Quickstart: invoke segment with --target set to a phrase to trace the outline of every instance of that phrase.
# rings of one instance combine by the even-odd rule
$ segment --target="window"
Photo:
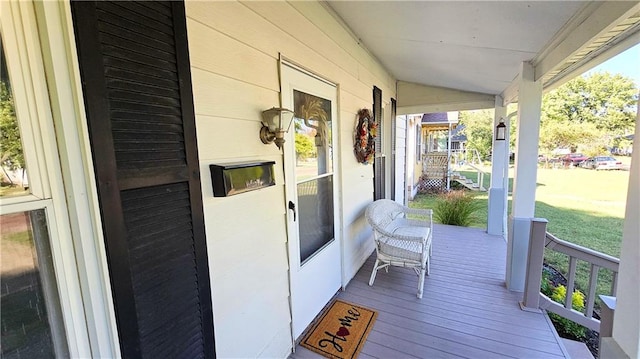
[[[419,125],[416,125],[416,161],[417,163],[421,163],[422,145],[422,128],[421,124],[417,124]]]
[[[0,249],[3,257],[0,269],[0,278],[2,285],[0,292],[2,297],[0,303],[2,314],[2,342],[1,353],[2,357],[23,357],[28,358],[69,357],[62,320],[58,293],[53,268],[45,209],[36,210],[0,215]]]
[[[378,136],[375,139],[375,144],[374,173],[374,200],[385,198],[385,186],[386,188],[385,179],[386,172],[385,165],[385,157],[383,149],[383,140],[384,134],[383,121],[382,92],[379,88],[374,86],[373,93],[373,112],[374,120],[378,126],[377,131]]]
[[[22,141],[15,111],[14,99],[6,65],[4,46],[0,39],[0,147],[0,166],[2,167],[0,173],[0,197],[20,196],[29,193],[28,188],[28,178],[24,158]]]
[[[66,204],[60,173],[60,166],[47,84],[44,74],[44,66],[33,4],[29,2],[0,2],[2,13],[0,31],[0,251],[2,255],[0,262],[0,311],[2,315],[0,356],[6,358],[87,357],[88,336],[81,296]]]
[[[30,194],[25,158],[34,157],[29,151],[25,154],[12,85],[8,71],[4,41],[0,49],[0,62],[2,66],[0,76],[0,153],[2,172],[2,179],[0,185],[0,197],[6,198],[13,197],[13,203],[4,204],[0,218],[0,250],[2,257],[0,268],[1,295],[0,308],[2,315],[2,342],[1,353],[3,357],[38,357],[69,356],[64,329],[61,320],[61,311],[50,247],[47,220],[47,201],[34,201],[26,196]],[[25,204],[21,199],[28,202],[35,209],[25,210]]]

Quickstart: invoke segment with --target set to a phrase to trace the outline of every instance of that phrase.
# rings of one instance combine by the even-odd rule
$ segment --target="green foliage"
[[[31,237],[31,232],[27,230],[19,232],[14,232],[3,236],[2,240],[4,241],[8,241],[18,243],[23,245],[32,246],[33,240],[32,235]]]
[[[542,294],[546,295],[547,297],[551,297],[554,287],[549,274],[547,271],[543,271],[542,273],[541,288],[540,290]]]
[[[472,197],[475,204],[479,208],[471,218],[472,222],[467,226],[471,227],[482,228],[486,228],[487,210],[487,200],[488,198],[486,192],[467,192],[468,196]],[[440,199],[438,195],[432,194],[418,194],[413,201],[409,202],[409,207],[416,208],[435,209],[437,203]],[[440,222],[436,216],[436,222]]]
[[[614,140],[617,136],[631,133],[635,125],[636,107],[638,99],[638,90],[632,79],[618,74],[603,72],[584,77],[577,77],[543,96],[541,115],[540,144],[540,153],[553,158],[553,149],[566,148],[592,156],[605,154],[608,148],[615,145]],[[461,123],[465,126],[464,133],[467,137],[467,147],[477,150],[484,159],[491,151],[493,131],[493,110],[481,110],[460,112]],[[511,119],[510,146],[514,149],[516,118]],[[510,113],[516,109],[512,105],[506,112]]]
[[[570,338],[579,340],[586,337],[586,328],[572,321],[553,313],[548,313],[558,332],[562,337]],[[563,284],[555,288],[550,278],[550,274],[544,270],[541,283],[541,293],[558,303],[564,304],[566,294],[566,288]],[[577,311],[584,311],[584,301],[585,297],[583,293],[578,290],[575,290],[572,296],[572,308]]]
[[[553,313],[549,313],[549,316],[561,336],[576,339],[582,339],[586,337],[586,328],[572,321]],[[582,312],[584,309],[584,294],[577,290],[572,293],[572,308],[577,311]],[[550,298],[556,302],[563,304],[566,296],[566,288],[563,284],[553,289]]]
[[[17,186],[13,184],[10,183],[6,183],[2,181],[2,175],[0,172],[0,197],[19,196],[17,195],[29,194],[28,190],[21,186]]]
[[[540,131],[540,137],[539,144],[540,152],[548,157],[552,157],[552,152],[557,148],[570,148],[574,151],[580,151],[589,156],[593,156],[602,154],[604,144],[600,140],[604,135],[602,131],[596,128],[595,124],[582,124],[565,120],[560,121],[549,121],[542,124]]]
[[[18,125],[14,105],[13,97],[8,87],[4,82],[0,82],[0,165],[5,166],[11,169],[24,168],[24,160]]]
[[[544,125],[549,122],[568,122],[583,124],[592,124],[596,129],[613,134],[623,134],[632,130],[635,123],[636,106],[638,99],[638,91],[632,79],[619,74],[611,74],[607,72],[599,72],[586,77],[577,77],[543,96],[541,121]]]
[[[233,170],[233,172],[225,172],[225,182],[231,184],[231,188],[237,191],[242,191],[251,188],[251,182],[257,179],[264,180],[264,170],[262,166],[253,166],[249,167],[239,168]]]
[[[580,145],[579,149],[582,153],[588,157],[600,156],[603,155],[609,155],[610,141],[607,135],[597,138],[592,142]]]
[[[467,195],[465,191],[456,190],[439,195],[434,207],[434,214],[437,221],[443,224],[462,226],[469,226],[473,221],[473,215],[479,208],[479,206],[472,196]]]
[[[299,159],[304,160],[308,158],[316,157],[316,147],[314,143],[310,137],[306,135],[299,133],[295,133],[295,142],[296,152]]]
[[[578,168],[569,170],[562,170],[539,168],[537,174],[537,182],[535,216],[549,219],[547,230],[562,239],[616,257],[620,257],[620,251],[629,177],[630,171],[595,171]],[[487,192],[470,192],[480,209],[474,213],[475,220],[469,226],[487,229]],[[568,260],[566,255],[550,250],[545,250],[545,262],[552,266],[565,275],[568,273]],[[596,294],[611,295],[612,277],[611,271],[601,268],[599,272]],[[578,261],[576,276],[576,284],[579,289],[588,288],[590,266],[585,261]],[[435,208],[438,196],[418,194],[409,205],[414,208]],[[464,176],[475,180],[475,172],[461,172]],[[487,188],[491,175],[486,173],[484,180]],[[512,178],[510,178],[509,193],[513,190]],[[628,156],[617,159],[628,160]],[[509,208],[511,208],[511,198],[509,198]],[[514,176],[512,168],[510,176]]]
[[[492,148],[493,130],[493,119],[494,115],[493,110],[478,110],[476,111],[465,111],[460,113],[460,123],[465,126],[464,130],[462,131],[467,137],[467,148],[473,149],[477,150],[482,158],[487,157],[490,153]]]
[[[584,295],[581,291],[575,290],[572,296],[572,308],[578,311],[584,310]],[[565,299],[567,290],[564,285],[557,286],[552,292],[551,299],[559,303],[563,303]]]
[[[631,147],[633,143],[631,140],[623,137],[615,137],[613,141],[613,146],[618,148],[621,149],[626,149]]]
[[[636,105],[638,100],[636,87],[633,80],[618,74],[614,75],[604,72],[585,77],[578,77],[543,96],[541,117],[540,146],[541,153],[552,158],[552,151],[557,148],[566,148],[583,153],[588,156],[593,156],[606,154],[609,147],[613,146],[616,135],[622,135],[632,131],[635,124]]]

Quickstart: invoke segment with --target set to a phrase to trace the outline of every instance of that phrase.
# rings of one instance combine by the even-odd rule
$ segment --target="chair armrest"
[[[404,225],[396,227],[393,231],[393,237],[398,239],[410,241],[419,241],[424,242],[431,237],[432,229],[427,226],[415,226],[408,223],[404,223]]]
[[[430,209],[416,209],[407,207],[386,199],[376,201],[368,206],[366,213],[367,220],[374,230],[376,234],[376,238],[386,237],[409,241],[420,242],[428,241],[431,237],[431,233],[433,225],[433,211]],[[410,227],[421,228],[412,233]],[[398,231],[403,232],[399,235]]]
[[[431,209],[418,209],[414,208],[404,207],[404,210],[403,210],[405,214],[412,214],[416,215],[427,216],[431,217],[433,214],[433,210]]]
[[[379,238],[384,237],[392,239],[397,239],[406,241],[421,242],[425,242],[426,239],[431,236],[431,228],[424,226],[416,226],[407,225],[403,226],[389,228],[382,228],[374,229],[374,231],[378,233]],[[410,227],[429,228],[429,232],[427,236],[422,235],[404,234],[398,233],[399,230],[410,228]]]
[[[427,243],[429,236],[424,237],[422,236],[401,235],[399,234],[392,234],[390,235],[383,235],[381,239],[385,238],[388,239],[404,241],[409,242]]]
[[[433,209],[418,209],[405,207],[404,213],[407,221],[410,221],[411,225],[433,228]],[[410,214],[412,216],[418,216],[422,218],[409,218]]]
[[[432,221],[430,220],[407,219],[406,219],[405,221],[408,226],[427,227],[432,227]]]

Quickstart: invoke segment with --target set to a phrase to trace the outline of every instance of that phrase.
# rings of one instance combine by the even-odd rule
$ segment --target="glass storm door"
[[[312,76],[282,64],[282,97],[283,107],[291,108],[295,114],[285,145],[285,171],[286,181],[288,233],[289,239],[288,244],[290,264],[293,334],[296,339],[341,286],[341,254],[339,241],[336,235],[336,188],[334,168],[335,155],[334,132],[337,111],[336,104],[336,87]]]

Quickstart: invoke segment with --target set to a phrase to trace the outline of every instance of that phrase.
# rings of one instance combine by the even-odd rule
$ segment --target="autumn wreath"
[[[354,151],[357,161],[364,164],[372,163],[375,153],[375,139],[377,135],[377,125],[371,115],[370,111],[367,109],[362,109],[358,111],[355,132]]]

